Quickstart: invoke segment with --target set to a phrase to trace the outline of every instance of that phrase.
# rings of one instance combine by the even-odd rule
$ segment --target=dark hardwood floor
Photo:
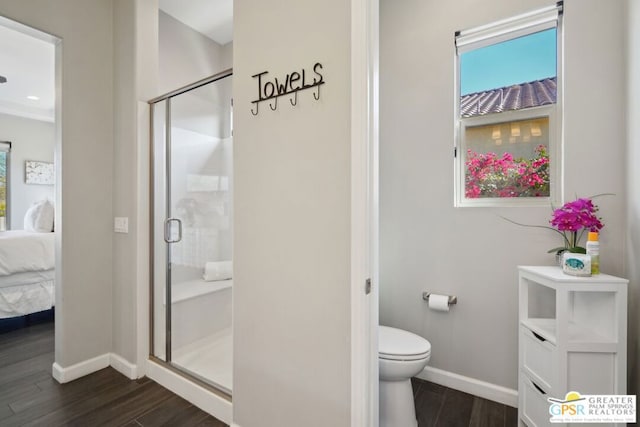
[[[50,322],[0,334],[0,427],[19,426],[125,426],[129,427],[152,426],[202,426],[221,427],[226,425],[146,377],[133,382],[110,367],[63,385],[57,383],[51,376],[51,370],[54,359],[54,340],[53,323]]]
[[[53,323],[50,322],[0,334],[0,427],[21,426],[124,426],[128,427],[153,426],[202,426],[221,427],[226,425],[147,378],[131,381],[110,367],[63,385],[57,383],[51,376],[51,369],[54,359],[54,340]],[[517,427],[517,413],[516,409],[422,380],[412,379],[419,427]]]
[[[517,427],[517,409],[462,392],[429,382],[414,378],[412,382],[417,416],[419,427]]]

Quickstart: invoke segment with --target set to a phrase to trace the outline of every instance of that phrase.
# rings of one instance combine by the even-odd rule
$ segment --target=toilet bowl
[[[422,371],[429,361],[431,353],[431,344],[425,339],[408,331],[384,326],[379,326],[379,368],[380,418],[379,427],[417,427],[417,424],[412,387],[410,379]]]

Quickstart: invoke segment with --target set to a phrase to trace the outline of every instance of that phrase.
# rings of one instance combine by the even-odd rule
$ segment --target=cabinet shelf
[[[578,348],[584,348],[592,345],[595,347],[599,346],[604,349],[615,349],[617,345],[616,341],[601,335],[592,329],[575,323],[570,321],[567,326],[567,343],[568,347],[574,345]],[[530,318],[521,320],[521,324],[550,342],[555,345],[557,344],[556,319],[542,318]]]
[[[550,342],[555,345],[556,343],[556,319],[538,318],[532,318],[530,319],[525,319],[521,321],[521,324]]]

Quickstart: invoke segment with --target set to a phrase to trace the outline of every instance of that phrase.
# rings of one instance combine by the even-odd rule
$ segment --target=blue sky
[[[460,58],[461,95],[537,80],[556,75],[556,28],[548,30],[482,48],[463,53]]]

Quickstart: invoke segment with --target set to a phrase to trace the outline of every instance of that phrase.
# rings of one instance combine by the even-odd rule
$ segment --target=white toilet
[[[429,361],[431,353],[431,344],[425,339],[408,331],[384,326],[379,326],[379,363],[380,427],[417,427],[417,422],[412,387],[410,379],[422,371]]]

